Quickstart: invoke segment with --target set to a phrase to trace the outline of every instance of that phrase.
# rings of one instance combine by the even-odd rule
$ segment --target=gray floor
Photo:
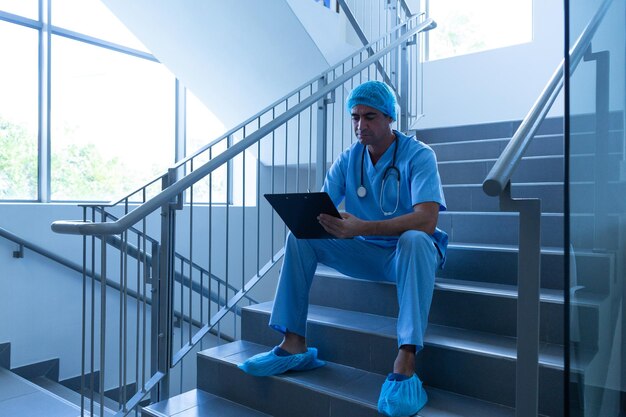
[[[57,396],[46,391],[34,384],[5,369],[0,368],[0,417],[75,417],[80,416],[80,412],[79,408]]]

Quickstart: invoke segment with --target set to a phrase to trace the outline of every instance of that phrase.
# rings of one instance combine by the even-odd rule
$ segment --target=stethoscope
[[[385,169],[383,176],[379,198],[379,205],[383,214],[387,216],[393,215],[397,211],[399,204],[400,173],[395,164],[396,162],[396,156],[398,145],[398,141],[396,137],[392,161],[392,164]],[[388,176],[394,171],[397,182],[396,185],[396,204],[393,211],[385,211],[382,204],[383,198],[383,191],[385,190],[385,186]],[[364,185],[363,181],[364,175],[364,159],[367,146],[364,146],[362,154],[360,177],[360,184],[357,190],[357,196],[360,198],[364,198],[367,194],[367,190]]]

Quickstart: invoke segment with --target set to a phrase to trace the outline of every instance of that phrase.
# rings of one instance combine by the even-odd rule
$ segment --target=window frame
[[[153,54],[77,32],[51,24],[52,8],[51,0],[38,0],[39,16],[37,20],[0,10],[0,20],[9,23],[29,28],[38,31],[38,72],[37,156],[37,186],[36,199],[31,200],[5,199],[0,200],[1,203],[20,202],[37,202],[41,203],[60,202],[75,202],[79,203],[94,202],[90,200],[53,200],[51,194],[51,126],[50,122],[51,110],[51,70],[52,36],[58,36],[134,57],[160,63]],[[175,163],[185,157],[186,137],[186,109],[185,102],[186,88],[174,75],[175,83],[171,86],[175,89],[174,98],[174,146],[171,150]],[[229,194],[224,204],[233,205],[233,197]],[[232,176],[228,175],[227,182],[232,182]],[[232,190],[232,184],[228,184],[227,188]]]

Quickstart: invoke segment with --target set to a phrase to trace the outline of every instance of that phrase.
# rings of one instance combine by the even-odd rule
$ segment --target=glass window
[[[174,106],[175,79],[161,64],[56,36],[52,40],[51,124],[51,200],[91,200],[106,201],[120,197],[161,173],[174,162],[175,111]]]
[[[0,11],[6,12],[18,15],[29,18],[34,20],[38,20],[38,8],[39,0],[0,0]]]
[[[37,185],[38,89],[38,31],[5,22],[0,22],[0,39],[11,39],[11,42],[0,42],[0,56],[4,57],[0,68],[0,136],[0,199],[23,200],[33,200],[37,198]]]
[[[508,46],[532,41],[532,0],[476,0],[472,1],[462,0],[431,0],[429,4],[429,14],[437,23],[437,28],[429,32],[429,42],[428,49],[429,59],[433,60]]]
[[[566,140],[569,145],[569,175],[568,194],[569,216],[565,218],[569,233],[569,293],[571,297],[565,308],[569,308],[569,359],[566,365],[572,375],[569,381],[570,403],[565,415],[581,417],[624,417],[626,413],[626,158],[626,1],[612,1],[602,20],[598,20],[597,30],[590,39],[589,47],[585,46],[585,57],[575,69],[566,69],[565,76],[569,78],[569,88],[567,114],[569,130]],[[566,2],[569,36],[569,49],[574,47],[596,15],[608,3],[585,0],[571,0]]]
[[[99,0],[51,0],[51,23],[55,26],[70,30],[135,49],[147,52],[148,50],[106,6]]]

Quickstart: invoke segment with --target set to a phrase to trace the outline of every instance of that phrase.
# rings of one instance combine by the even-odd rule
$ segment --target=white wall
[[[183,2],[171,0],[136,0],[131,2],[124,0],[102,0],[171,72],[177,76],[228,128],[238,124],[323,71],[328,65],[326,60],[285,0],[262,1],[252,0],[242,0],[225,2],[190,0]],[[326,12],[323,7],[318,7],[318,13]]]
[[[330,67],[341,61],[363,46],[355,35],[353,30],[343,13],[337,13],[333,10],[323,7],[317,2],[305,0],[286,0],[289,5],[323,55]]]
[[[469,124],[522,119],[534,103],[563,57],[563,2],[559,0],[533,0],[533,39],[531,43],[428,62],[424,66],[424,105],[425,117],[418,123],[417,128],[443,127]],[[550,116],[563,115],[563,102],[560,96],[556,101]],[[438,16],[431,16],[436,21]]]
[[[0,322],[0,342],[11,342],[11,367],[17,367],[55,358],[60,360],[60,380],[80,375],[82,317],[82,275],[25,248],[23,259],[12,258],[13,251],[17,249],[17,245],[0,237],[0,313],[4,317]],[[52,221],[63,219],[81,219],[82,213],[76,204],[0,204],[0,226],[28,241],[44,248],[77,264],[82,266],[82,240],[79,236],[55,234],[49,229]],[[108,327],[107,338],[115,344],[118,336],[117,317]],[[108,290],[108,309],[116,312],[118,291]],[[114,387],[114,379],[107,383],[107,388]],[[117,372],[117,367],[110,364],[112,372]],[[132,315],[133,305],[129,307]]]

